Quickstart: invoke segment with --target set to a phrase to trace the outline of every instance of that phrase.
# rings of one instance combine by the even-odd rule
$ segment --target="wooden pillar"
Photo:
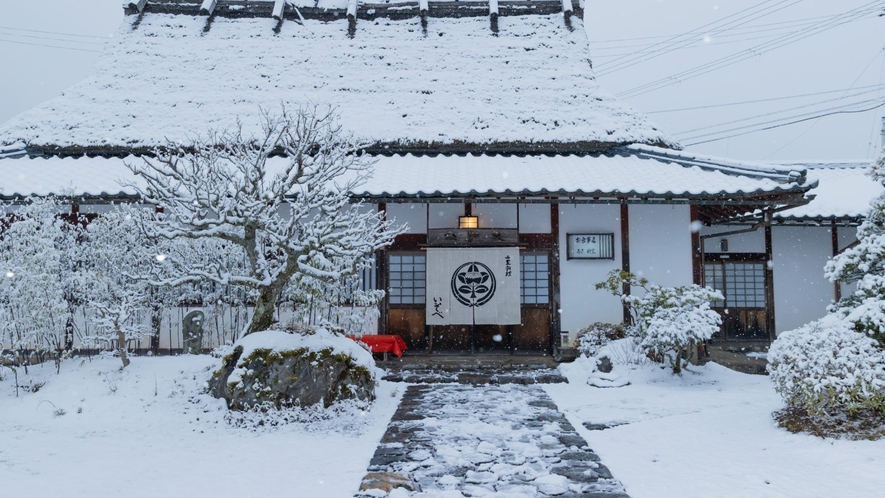
[[[631,272],[630,266],[629,233],[629,211],[627,202],[623,200],[620,206],[621,238],[621,248],[622,272]],[[623,317],[624,323],[629,324],[631,320],[629,309],[625,304],[623,307]],[[624,284],[622,292],[626,295],[630,295],[631,289],[629,284]]]
[[[376,252],[376,284],[378,288],[385,291],[384,296],[379,304],[378,334],[387,334],[389,329],[389,276],[387,254],[386,248],[382,248]],[[382,213],[382,217],[386,222],[386,203],[378,203],[378,211]]]
[[[764,228],[765,248],[766,261],[765,272],[766,323],[770,340],[776,339],[775,322],[775,309],[773,281],[773,258],[772,229],[770,223],[767,223]]]
[[[832,252],[833,258],[839,254],[839,247],[838,230],[834,220],[831,226]],[[834,281],[834,296],[836,302],[840,301],[842,297],[841,288],[841,283],[838,281]]]
[[[695,205],[690,205],[690,225],[692,268],[692,278],[694,284],[703,286],[703,266],[701,245],[700,220],[699,207]]]
[[[560,216],[559,203],[555,202],[550,204],[551,230],[552,244],[550,257],[551,291],[550,299],[551,307],[551,314],[549,336],[549,346],[551,353],[554,345],[559,344],[561,328],[561,302],[560,279],[561,272],[560,257]]]

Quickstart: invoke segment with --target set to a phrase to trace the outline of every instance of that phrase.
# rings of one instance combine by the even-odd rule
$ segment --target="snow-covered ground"
[[[311,430],[297,424],[258,432],[234,428],[223,421],[223,404],[199,393],[218,360],[207,356],[178,357],[138,358],[122,373],[117,358],[66,361],[59,376],[50,365],[30,369],[34,378],[47,382],[37,393],[23,393],[16,399],[10,377],[0,382],[0,496],[62,496],[69,498],[188,496],[196,497],[307,496],[342,498],[353,496],[406,385],[381,382],[377,406],[348,427],[328,422]],[[663,369],[615,367],[616,382],[596,381],[599,385],[631,383],[625,387],[601,389],[588,386],[589,362],[583,360],[561,367],[572,383],[543,387],[633,498],[700,497],[879,497],[885,487],[885,441],[835,441],[788,433],[776,427],[770,414],[782,405],[767,377],[739,374],[712,363],[676,378]],[[600,431],[585,430],[582,422],[627,424]]]
[[[627,387],[603,389],[585,384],[591,370],[589,359],[561,367],[571,383],[544,386],[548,393],[624,486],[631,498],[690,497],[881,497],[885,488],[885,442],[826,440],[811,436],[791,434],[777,427],[770,414],[783,406],[767,377],[742,374],[712,363],[704,367],[694,367],[680,378],[654,367],[631,369],[617,365],[613,373],[621,383],[630,382]],[[625,424],[605,430],[585,430],[584,422],[599,424]]]
[[[375,407],[347,428],[330,422],[312,431],[298,424],[257,432],[232,427],[223,421],[224,403],[199,394],[210,373],[221,361],[208,356],[184,356],[180,357],[135,358],[125,371],[119,372],[120,360],[115,358],[66,361],[59,376],[51,365],[31,367],[32,376],[47,383],[36,393],[21,393],[17,399],[6,369],[0,382],[0,496],[64,497],[68,498],[133,497],[249,497],[272,496],[311,497],[350,497],[356,492],[377,444],[404,391],[403,385],[381,382]]]

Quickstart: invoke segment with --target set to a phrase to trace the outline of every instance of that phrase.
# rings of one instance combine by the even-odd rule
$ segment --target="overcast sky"
[[[605,0],[587,0],[587,22],[591,46],[591,57],[604,88],[650,115],[651,119],[694,151],[741,159],[796,160],[872,159],[878,150],[880,122],[885,106],[869,111],[815,118],[822,113],[859,111],[885,103],[885,16],[885,0]],[[113,35],[122,19],[121,0],[0,0],[0,122],[55,96],[84,78],[97,60],[104,41]],[[773,129],[723,138],[776,125]],[[798,120],[807,120],[787,127],[779,125]],[[690,107],[704,107],[696,110],[672,111]],[[764,99],[768,101],[720,106]]]

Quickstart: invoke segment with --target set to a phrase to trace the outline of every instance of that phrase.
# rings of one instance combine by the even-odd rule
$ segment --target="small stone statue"
[[[184,347],[184,352],[188,354],[201,354],[203,331],[203,326],[205,315],[202,311],[196,310],[187,314],[183,320],[182,325],[182,332]]]

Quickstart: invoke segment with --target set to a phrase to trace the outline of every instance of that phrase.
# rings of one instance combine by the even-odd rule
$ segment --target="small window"
[[[546,254],[522,254],[520,259],[521,263],[521,270],[520,274],[521,286],[521,303],[526,304],[549,304],[549,256]]]
[[[725,300],[712,302],[714,307],[726,308],[765,308],[765,262],[727,262],[725,263],[709,263],[704,266],[705,285],[723,293]]]
[[[425,304],[426,269],[426,256],[422,254],[414,255],[391,254],[389,262],[389,304]]]

